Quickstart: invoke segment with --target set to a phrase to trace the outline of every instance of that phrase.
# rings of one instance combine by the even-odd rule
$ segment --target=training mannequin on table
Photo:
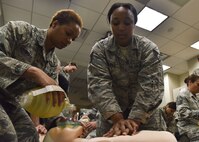
[[[88,139],[86,139],[80,138],[83,132],[83,128],[82,126],[78,126],[74,128],[70,128],[66,127],[65,128],[59,127],[55,127],[49,130],[43,142],[177,142],[174,136],[174,135],[169,132],[165,131],[150,131],[144,130],[132,135],[123,135],[112,137],[99,137]]]

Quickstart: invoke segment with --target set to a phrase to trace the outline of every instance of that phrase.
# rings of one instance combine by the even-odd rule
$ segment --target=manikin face
[[[55,47],[59,49],[65,48],[67,46],[71,44],[71,42],[75,40],[79,35],[81,31],[81,29],[78,24],[77,24],[73,22],[66,24],[64,24],[60,25],[58,21],[54,21],[52,25],[49,29],[50,31],[48,35],[50,41],[53,45]]]
[[[112,32],[116,40],[117,44],[119,44],[121,46],[126,46],[131,42],[133,31],[135,26],[134,21],[134,17],[133,13],[129,10],[123,7],[118,7],[120,8],[115,9],[112,14],[111,17],[110,21],[111,25]]]

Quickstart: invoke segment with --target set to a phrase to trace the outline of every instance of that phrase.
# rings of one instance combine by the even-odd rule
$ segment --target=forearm
[[[119,121],[124,119],[122,113],[117,113],[113,114],[110,118],[110,121],[111,119],[114,124],[118,122]]]
[[[105,78],[108,78],[108,75],[102,73],[100,73],[101,74],[99,78],[96,74],[100,74],[96,72],[93,70],[98,70],[97,68],[89,67],[93,72],[88,72],[88,96],[91,101],[100,112],[105,119],[111,118],[110,117],[115,114],[122,112],[122,111],[116,99],[112,89],[111,80]],[[101,77],[102,74],[103,74],[104,77]]]
[[[43,87],[47,85],[57,85],[57,82],[51,78],[44,72],[40,69],[36,67],[30,66],[32,67],[30,67],[26,70],[22,76],[22,78],[24,78],[33,82],[35,82],[41,86]]]
[[[33,116],[35,115],[30,114],[30,117],[35,126],[39,125],[40,124],[40,120],[38,116]]]
[[[15,59],[7,56],[2,52],[0,50],[0,69],[1,67],[0,74],[0,80],[3,80],[0,85],[1,88],[5,88],[7,87],[20,78],[22,75],[31,65],[25,63]]]

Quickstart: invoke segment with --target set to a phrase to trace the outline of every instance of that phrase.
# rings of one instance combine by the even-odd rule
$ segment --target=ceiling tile
[[[199,7],[198,9],[199,1],[197,0],[190,0],[189,2],[178,11],[173,15],[173,17],[179,20],[184,22],[185,23],[189,25],[192,25],[196,23],[197,21],[198,23],[199,15]]]
[[[32,19],[32,24],[40,28],[47,29],[49,27],[51,19],[48,17],[36,14],[33,14]]]
[[[68,51],[64,51],[64,49],[60,50],[56,49],[56,54],[60,61],[63,62],[67,63],[71,62],[73,58],[76,53],[77,52]]]
[[[188,47],[186,48],[175,55],[175,56],[183,59],[188,60],[198,55],[199,55],[199,50],[194,49],[190,47]]]
[[[68,46],[64,49],[68,51],[78,52],[78,51],[80,48],[82,43],[74,41],[75,42],[73,42]]]
[[[172,2],[168,0],[150,0],[148,4],[146,5],[149,7],[158,11],[159,12],[160,12],[168,16],[170,16],[174,14],[174,13],[181,7]],[[163,5],[165,6],[162,6]]]
[[[151,32],[148,31],[137,26],[136,26],[134,30],[134,33],[142,36],[148,36]]]
[[[188,71],[181,70],[174,67],[173,67],[169,69],[164,72],[168,72],[176,75],[180,75],[186,73]]]
[[[193,25],[193,26],[199,30],[199,20],[197,23]]]
[[[89,56],[90,53],[93,46],[94,45],[84,43],[81,47],[78,53],[79,55],[79,53],[82,54],[82,53],[88,56]]]
[[[125,2],[133,4],[135,8],[137,11],[138,14],[144,7],[144,5],[134,0],[110,0],[110,2],[105,9],[103,13],[105,15],[107,15],[109,10],[114,3],[119,2]]]
[[[188,65],[186,60],[184,60],[184,61],[176,65],[174,65],[176,66],[171,68],[175,68],[180,70],[184,72],[187,72],[188,68]]]
[[[168,39],[158,35],[152,33],[148,36],[146,37],[148,38],[152,41],[160,48],[164,45],[170,41]]]
[[[97,32],[101,34],[104,34],[104,36],[106,32],[111,30],[110,29],[110,28],[107,20],[105,15],[101,15],[101,16],[93,28],[93,31]]]
[[[94,45],[97,41],[103,37],[105,36],[102,34],[101,34],[94,32],[90,32],[90,33],[86,39],[84,43],[87,44]]]
[[[4,3],[11,6],[18,8],[19,8],[30,11],[32,10],[32,1],[34,0],[1,0],[2,2],[3,3]]]
[[[5,22],[17,20],[20,21],[18,20],[29,22],[30,24],[31,18],[31,13],[28,11],[27,11],[14,7],[3,4],[3,8],[4,20]]]
[[[109,0],[72,0],[72,3],[83,7],[97,12],[102,13],[104,9],[109,2]]]
[[[74,58],[73,60],[78,63],[78,64],[83,66],[87,66],[89,61],[89,57],[88,53],[86,54],[85,54],[78,52],[78,53]]]
[[[183,59],[173,56],[171,56],[169,57],[163,61],[164,66],[165,65],[169,65],[168,66],[172,67],[184,61],[183,60]]]
[[[94,25],[100,16],[100,14],[96,12],[89,10],[85,8],[83,8],[73,4],[71,4],[70,8],[73,9],[82,17],[83,21],[83,27],[89,29],[89,30],[93,28]]]
[[[183,45],[173,41],[171,41],[169,42],[160,48],[160,51],[166,54],[171,55],[175,55],[176,53],[181,51],[187,47]]]
[[[44,15],[50,17],[52,17],[57,10],[64,9],[68,8],[69,4],[69,2],[65,0],[58,0],[60,1],[54,0],[34,0],[34,3],[33,12],[39,14]]]
[[[175,38],[174,39],[174,40],[183,44],[187,46],[189,46],[193,44],[194,43],[199,40],[199,30],[192,28],[190,28],[188,29]]]
[[[174,19],[170,17],[155,29],[154,29],[153,33],[155,33],[159,35],[161,35],[170,39],[172,39],[180,34],[184,31],[190,27],[186,25],[185,24]]]

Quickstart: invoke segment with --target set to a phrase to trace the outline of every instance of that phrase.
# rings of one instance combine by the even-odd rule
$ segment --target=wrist
[[[141,122],[137,120],[133,120],[138,126],[138,128],[141,124]]]
[[[124,119],[122,113],[117,113],[113,114],[110,118],[111,120],[114,124],[118,122],[119,121]]]

